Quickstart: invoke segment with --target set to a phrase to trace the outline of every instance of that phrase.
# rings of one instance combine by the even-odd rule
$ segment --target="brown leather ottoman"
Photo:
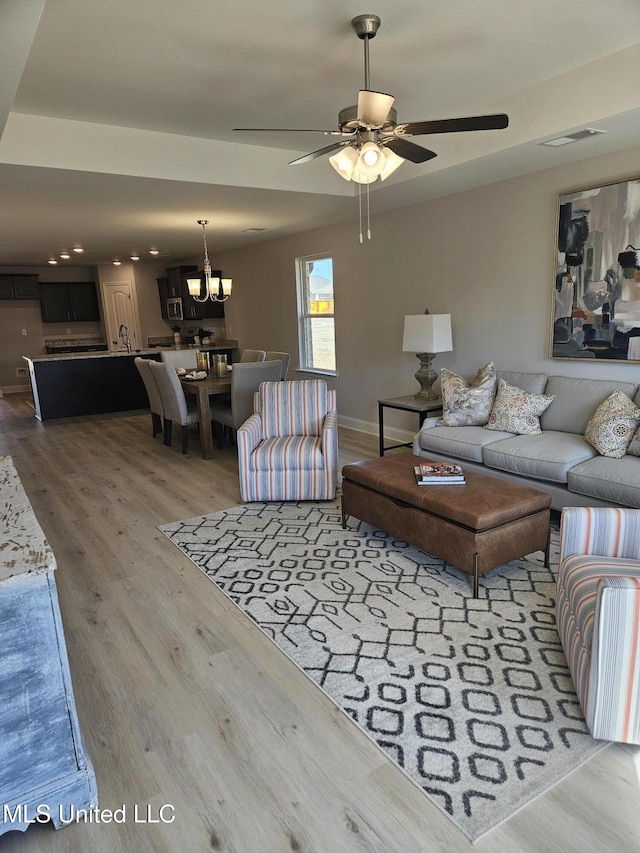
[[[343,467],[342,502],[342,523],[345,528],[348,516],[354,516],[473,575],[473,595],[477,597],[479,576],[505,563],[541,549],[545,554],[545,566],[549,566],[549,530],[551,497],[544,492],[471,471],[465,471],[466,483],[462,485],[417,486],[412,467],[430,461],[407,453],[349,464]]]

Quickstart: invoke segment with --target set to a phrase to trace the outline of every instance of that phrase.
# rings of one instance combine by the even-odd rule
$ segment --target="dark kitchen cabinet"
[[[38,281],[38,275],[28,274],[20,274],[16,275],[2,274],[0,277],[0,299],[40,299],[40,291]]]
[[[168,294],[168,281],[167,277],[157,278],[158,289],[161,309],[161,315],[163,319],[169,319],[167,306]]]
[[[44,322],[59,322],[98,321],[100,317],[95,282],[72,282],[70,283],[40,283],[42,315]]]

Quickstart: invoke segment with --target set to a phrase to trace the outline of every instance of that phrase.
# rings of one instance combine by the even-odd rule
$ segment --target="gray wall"
[[[413,393],[419,389],[413,375],[418,365],[415,355],[402,352],[403,315],[421,313],[427,306],[432,313],[452,313],[454,351],[436,356],[434,368],[446,367],[470,378],[486,361],[493,360],[499,369],[542,371],[577,377],[619,378],[640,383],[640,363],[549,359],[551,301],[556,259],[556,210],[558,192],[635,177],[639,175],[640,147],[547,170],[374,216],[371,241],[359,245],[357,220],[217,255],[215,260],[234,281],[233,297],[226,304],[227,334],[239,340],[240,346],[291,351],[292,357],[291,379],[297,366],[297,338],[295,257],[329,251],[334,259],[338,380],[338,408],[342,422],[365,430],[377,422],[377,399]],[[413,430],[416,420],[399,414],[395,424]]]

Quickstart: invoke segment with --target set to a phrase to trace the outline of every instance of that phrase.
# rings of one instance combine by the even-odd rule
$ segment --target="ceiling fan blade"
[[[303,129],[279,128],[232,128],[234,132],[238,131],[243,132],[286,132],[291,133],[295,132],[310,133],[318,133],[326,135],[345,135],[342,131],[338,130]]]
[[[391,109],[395,100],[393,96],[383,93],[366,90],[360,90],[358,96],[357,115],[357,119],[360,124],[368,127],[379,128],[383,126]]]
[[[432,151],[407,140],[397,137],[393,137],[387,140],[383,140],[382,144],[384,148],[388,148],[402,158],[410,161],[414,163],[420,163],[425,162],[436,157],[436,153]]]
[[[304,164],[349,144],[348,140],[347,141],[335,142],[330,145],[289,162],[289,165]]]
[[[396,125],[395,133],[401,135],[416,135],[440,133],[502,129],[508,127],[509,119],[506,114],[492,114],[490,115],[465,117],[448,119],[405,123]]]

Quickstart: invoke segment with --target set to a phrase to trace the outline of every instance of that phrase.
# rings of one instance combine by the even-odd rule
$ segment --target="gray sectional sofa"
[[[602,456],[584,439],[586,427],[598,406],[616,389],[623,391],[640,407],[640,387],[635,383],[589,379],[581,379],[537,373],[499,372],[498,376],[509,383],[532,393],[555,395],[555,399],[540,418],[541,435],[519,435],[486,429],[482,426],[438,426],[438,417],[427,418],[413,442],[414,453],[432,459],[455,460],[464,468],[483,472],[538,488],[551,494],[553,508],[559,510],[566,506],[623,506],[640,508],[640,457],[627,455],[619,459]]]

